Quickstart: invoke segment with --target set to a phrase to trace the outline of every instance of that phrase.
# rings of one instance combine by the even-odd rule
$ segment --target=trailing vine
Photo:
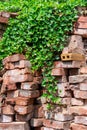
[[[21,53],[25,54],[27,58],[31,61],[33,67],[31,68],[34,70],[42,69],[43,71],[43,80],[42,84],[46,89],[46,93],[44,93],[44,95],[47,99],[53,103],[60,101],[57,92],[56,94],[57,88],[57,82],[53,76],[51,75],[51,71],[53,67],[53,63],[54,61],[59,59],[60,57],[59,58],[60,53],[67,42],[68,34],[69,31],[72,31],[73,23],[77,19],[78,15],[78,11],[76,9],[77,6],[85,6],[86,4],[85,0],[35,0],[8,0],[4,2],[0,2],[0,10],[2,10],[10,12],[17,12],[19,15],[14,19],[10,18],[8,27],[5,33],[4,33],[2,41],[0,43],[0,61],[5,57],[12,54],[17,53]]]

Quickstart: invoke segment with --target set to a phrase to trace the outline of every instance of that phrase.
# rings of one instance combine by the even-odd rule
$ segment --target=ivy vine
[[[57,88],[57,83],[55,79],[56,78],[51,75],[51,71],[53,67],[53,63],[54,61],[59,59],[60,53],[61,51],[64,47],[67,42],[68,34],[69,31],[72,31],[73,23],[78,17],[78,12],[76,9],[77,6],[84,6],[87,4],[85,0],[7,0],[4,2],[0,2],[0,9],[1,11],[16,12],[19,14],[15,19],[10,18],[8,27],[5,33],[4,33],[2,41],[0,43],[0,61],[5,57],[12,54],[17,53],[23,53],[31,62],[34,70],[42,69],[43,71],[43,80],[42,84],[46,89],[46,93],[44,93],[44,96],[50,101],[54,103],[60,99],[57,93],[56,94]]]

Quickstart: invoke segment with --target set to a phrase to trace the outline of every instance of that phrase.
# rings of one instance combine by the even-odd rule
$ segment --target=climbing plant
[[[59,59],[60,53],[67,42],[68,36],[68,32],[72,31],[73,24],[78,17],[77,5],[78,6],[85,6],[87,1],[83,0],[8,0],[4,2],[0,2],[0,10],[2,10],[10,12],[17,12],[18,16],[14,19],[11,18],[9,21],[9,24],[7,29],[3,36],[3,38],[1,42],[0,43],[0,61],[5,57],[12,54],[17,53],[21,53],[25,54],[27,58],[31,61],[33,67],[31,68],[34,70],[42,69],[43,73],[43,80],[42,84],[46,89],[46,93],[44,93],[44,96],[50,101],[54,103],[58,101],[59,101],[58,93],[56,93],[57,89],[57,83],[55,79],[51,74],[51,71],[53,67],[53,63],[54,61]]]

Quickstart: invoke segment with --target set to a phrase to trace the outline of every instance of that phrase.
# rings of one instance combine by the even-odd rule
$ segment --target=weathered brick
[[[87,116],[75,116],[75,121],[74,122],[78,124],[87,125]]]
[[[2,17],[9,18],[10,18],[10,13],[6,12],[1,12]]]
[[[80,90],[87,91],[87,83],[81,83],[79,84]]]
[[[44,130],[44,128],[42,127],[34,127],[34,130]]]
[[[15,98],[19,96],[19,90],[14,90],[16,91],[8,91],[7,93],[7,97],[10,98]]]
[[[26,74],[32,74],[31,70],[29,68],[26,68],[22,69],[17,69],[11,70],[5,71],[7,72],[3,75],[3,79],[5,76],[15,76],[20,75],[18,76]]]
[[[54,128],[42,127],[42,129],[40,130],[56,130]]]
[[[4,115],[4,114],[0,117],[2,118],[1,122],[5,123],[4,122],[6,123],[14,121],[13,120],[13,115]]]
[[[66,90],[69,88],[69,83],[59,83],[57,84],[58,88],[58,93],[60,97],[71,97],[71,95],[70,91]]]
[[[62,50],[62,54],[67,53],[68,53],[68,47],[64,47],[63,52]]]
[[[14,110],[13,106],[9,105],[5,105],[7,106],[2,107],[2,114],[7,115],[14,115]]]
[[[15,101],[16,106],[17,105],[26,106],[32,104],[33,104],[34,100],[33,99],[29,99],[24,97],[25,98],[21,97],[17,97]]]
[[[61,76],[66,75],[66,73],[64,69],[62,68],[55,68],[51,70],[53,71],[52,72],[51,75],[56,76]]]
[[[87,91],[75,90],[74,93],[74,97],[76,98],[87,99]]]
[[[34,110],[34,116],[35,118],[39,118],[44,117],[44,113],[43,106],[41,105],[35,105]]]
[[[26,60],[19,60],[21,61],[7,63],[4,65],[4,68],[8,70],[15,69],[20,68],[18,69],[27,68],[25,67],[31,68],[31,64],[30,61]]]
[[[32,118],[30,122],[30,125],[33,127],[39,127],[43,126],[43,118]]]
[[[6,104],[11,105],[15,105],[15,102],[16,98],[9,98],[7,97],[5,101]]]
[[[16,90],[17,88],[16,84],[14,83],[7,85],[6,84],[2,84],[1,89],[1,93],[3,93],[7,91]]]
[[[80,68],[80,67],[85,65],[85,62],[83,61],[63,61],[63,68]]]
[[[70,105],[71,103],[71,98],[67,97],[69,98],[61,98],[61,102],[60,100],[61,104],[62,105]]]
[[[83,115],[87,115],[87,106],[74,106],[69,108],[69,113],[72,114]]]
[[[67,81],[67,76],[60,76],[55,78],[57,79],[55,80],[58,80],[58,83],[66,83]]]
[[[47,111],[44,112],[45,119],[54,119],[54,112],[50,111],[45,110]]]
[[[55,61],[54,64],[54,68],[63,68],[63,64],[62,61]]]
[[[82,37],[78,35],[72,35],[68,46],[68,52],[71,53],[78,53],[83,54],[84,53],[83,49],[84,47],[84,43],[82,41]]]
[[[55,113],[54,118],[55,120],[62,121],[68,121],[73,120],[73,116],[69,114],[57,113]]]
[[[40,96],[39,90],[31,91],[24,90],[20,90],[19,95],[21,97],[22,97],[35,98]]]
[[[46,127],[57,129],[61,129],[68,130],[69,128],[69,122],[61,122],[57,121],[49,120],[44,119],[43,125]]]
[[[87,29],[87,22],[76,22],[74,25],[75,28],[82,29]]]
[[[87,130],[87,126],[78,124],[72,123],[71,125],[71,129],[74,130]]]
[[[87,74],[87,67],[81,67],[79,71],[81,75],[82,74]]]
[[[30,128],[28,124],[29,123],[23,122],[13,122],[9,123],[0,123],[0,130],[30,130]]]
[[[35,82],[39,84],[43,83],[42,82],[42,76],[38,77],[34,77],[33,82]]]
[[[26,121],[26,122],[30,120],[33,116],[33,112],[30,113],[25,115],[22,115],[16,114],[16,121]]]
[[[76,35],[81,35],[83,37],[87,38],[87,29],[82,29],[74,28],[74,32],[72,32]]]
[[[12,83],[22,82],[31,81],[29,82],[33,81],[33,75],[31,74],[27,74],[23,75],[15,75],[11,77],[12,76],[8,77],[5,78],[9,78],[9,83],[10,83],[14,82]]]
[[[33,110],[33,105],[24,106],[16,105],[15,105],[14,109],[17,113],[21,115],[25,115],[32,112]]]
[[[36,103],[39,104],[45,104],[47,101],[45,97],[39,97],[36,99]]]
[[[69,76],[69,82],[72,83],[79,83],[83,82],[87,80],[87,75],[77,75],[73,76]]]
[[[84,105],[84,101],[81,99],[72,98],[71,101],[71,105],[75,106],[79,106]]]
[[[0,15],[0,23],[7,24],[8,24],[8,18],[2,17]]]
[[[25,82],[21,84],[21,89],[28,90],[34,90],[38,89],[39,85],[37,83],[33,82]]]
[[[81,16],[78,18],[78,22],[87,22],[87,17]]]
[[[16,55],[9,56],[3,59],[3,65],[5,65],[7,63],[12,62],[16,62],[21,60],[25,60],[25,56],[22,54],[14,54]]]

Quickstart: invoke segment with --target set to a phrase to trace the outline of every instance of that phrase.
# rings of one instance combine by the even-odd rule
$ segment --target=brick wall
[[[15,126],[17,130],[71,130],[87,130],[87,49],[87,17],[80,16],[78,20],[76,24],[75,22],[73,33],[70,35],[70,39],[67,47],[64,48],[61,55],[61,60],[59,61],[55,61],[54,63],[54,67],[52,71],[52,75],[55,76],[58,81],[58,88],[57,92],[59,96],[60,94],[61,103],[59,106],[57,102],[53,105],[53,109],[49,110],[47,109],[46,104],[50,101],[48,101],[41,96],[44,91],[41,85],[42,77],[41,70],[37,72],[32,73],[31,69],[31,65],[29,61],[21,54],[17,54],[8,57],[3,60],[4,69],[5,69],[3,76],[3,77],[0,78],[1,85],[0,104],[0,129],[9,130],[15,130]]]

